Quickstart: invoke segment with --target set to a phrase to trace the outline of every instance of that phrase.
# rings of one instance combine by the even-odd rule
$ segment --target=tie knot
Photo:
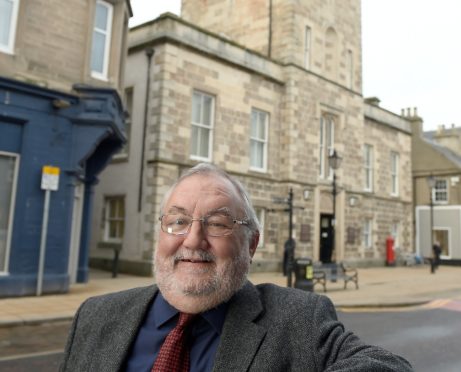
[[[187,327],[191,322],[197,315],[198,314],[192,314],[180,312],[179,319],[177,324],[176,327],[181,329]]]

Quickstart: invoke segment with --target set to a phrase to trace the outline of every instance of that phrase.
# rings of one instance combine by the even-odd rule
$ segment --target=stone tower
[[[182,0],[182,18],[190,22],[220,35],[284,64],[291,64],[299,66],[359,93],[362,89],[361,46],[361,17],[360,0],[191,0]]]

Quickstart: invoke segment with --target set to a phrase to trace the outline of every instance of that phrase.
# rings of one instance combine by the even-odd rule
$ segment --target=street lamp
[[[284,247],[284,272],[287,276],[287,287],[292,287],[292,276],[294,263],[295,249],[295,242],[292,237],[293,231],[293,190],[294,189],[290,188],[288,198],[273,198],[274,203],[281,204],[287,204],[287,208],[282,209],[289,214],[288,237]]]
[[[435,178],[432,174],[426,178],[427,183],[429,188],[430,204],[430,252],[432,251],[434,243],[434,236],[433,229],[434,231],[433,214],[433,190],[435,186],[436,182]],[[431,261],[431,273],[435,273],[435,265],[434,258]]]
[[[335,149],[333,149],[328,157],[328,161],[329,165],[333,171],[333,182],[332,187],[333,205],[332,232],[332,237],[331,241],[332,247],[332,252],[335,248],[335,240],[336,218],[336,197],[337,193],[336,182],[336,170],[340,167],[342,159],[337,153]],[[331,262],[331,256],[330,259]]]

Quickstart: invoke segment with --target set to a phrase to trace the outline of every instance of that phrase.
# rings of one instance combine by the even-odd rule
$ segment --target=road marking
[[[53,350],[49,351],[32,353],[26,354],[20,354],[6,357],[2,357],[0,358],[0,362],[9,361],[19,359],[32,358],[36,357],[47,356],[55,354],[60,354],[64,352],[64,350],[63,349],[59,349],[57,350]]]
[[[439,308],[443,307],[452,301],[451,299],[437,299],[432,301],[427,304],[423,305],[424,308],[431,308],[431,309],[435,308]]]
[[[438,299],[432,301],[425,305],[423,307],[427,309],[443,309],[448,310],[457,311],[461,312],[461,301],[459,300],[447,299]]]

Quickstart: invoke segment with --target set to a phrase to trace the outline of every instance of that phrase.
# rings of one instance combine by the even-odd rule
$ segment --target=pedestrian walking
[[[432,268],[431,272],[434,273],[438,268],[440,264],[440,258],[442,250],[440,243],[437,241],[435,241],[433,245],[433,251]]]

